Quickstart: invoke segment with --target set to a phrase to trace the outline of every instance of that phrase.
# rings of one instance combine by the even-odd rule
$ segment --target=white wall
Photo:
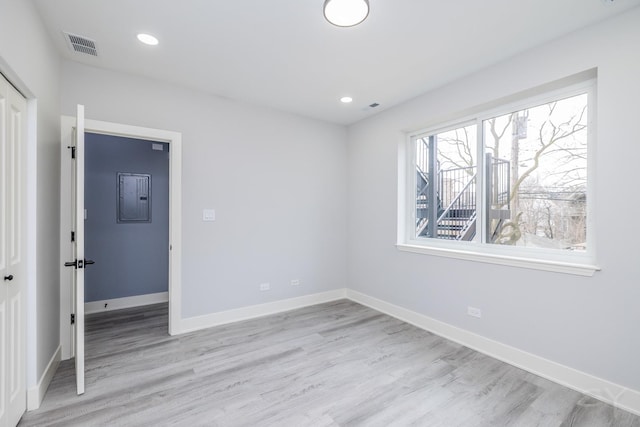
[[[37,117],[30,126],[29,143],[26,151],[28,156],[27,225],[28,276],[27,283],[27,388],[36,384],[59,344],[59,267],[58,263],[59,207],[58,197],[59,167],[59,62],[58,57],[41,23],[40,18],[30,1],[18,0],[3,0],[0,15],[0,70],[29,98],[29,119]]]
[[[182,314],[183,318],[346,287],[346,128],[267,109],[251,106],[125,74],[103,70],[69,62],[63,62],[62,93],[62,113],[72,115],[78,102],[86,105],[86,118],[182,132],[183,159],[182,196],[183,203]],[[216,222],[202,222],[202,208],[216,209]],[[272,290],[262,293],[258,289],[261,282],[269,282]],[[290,285],[290,279],[299,279],[302,285],[295,287]]]
[[[348,283],[351,288],[537,355],[640,391],[640,309],[640,241],[637,217],[640,212],[637,179],[640,139],[638,128],[640,93],[640,8],[613,19],[529,51],[350,127],[348,152],[349,198]],[[405,132],[417,130],[458,112],[589,69],[598,67],[598,131],[595,186],[597,191],[596,212],[596,236],[598,263],[603,269],[592,277],[582,277],[401,252],[395,249],[397,211],[398,145],[405,142]],[[467,305],[482,308],[482,320],[466,316]]]

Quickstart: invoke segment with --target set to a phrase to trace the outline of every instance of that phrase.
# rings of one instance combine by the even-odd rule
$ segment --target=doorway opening
[[[84,194],[85,216],[85,256],[96,262],[85,270],[85,314],[159,303],[168,302],[169,214],[169,143],[160,142],[85,132],[85,177]]]
[[[181,134],[176,132],[91,120],[85,120],[85,136],[92,138],[119,138],[130,143],[144,141],[152,146],[156,144],[162,146],[164,154],[169,156],[168,165],[168,243],[165,239],[165,253],[168,259],[167,284],[166,295],[162,292],[153,292],[150,298],[169,299],[168,334],[173,335],[180,333],[181,289],[180,283],[181,255]],[[70,202],[72,194],[71,159],[72,152],[68,147],[72,146],[72,140],[76,122],[76,117],[63,116],[61,126],[62,137],[61,156],[61,266],[69,255],[72,247],[70,238],[64,236],[71,236],[72,228]],[[70,269],[61,268],[60,276],[60,328],[62,352],[62,360],[74,357],[73,325],[70,321],[72,310],[72,294]],[[123,301],[117,298],[107,298],[107,309],[114,309],[119,302],[127,303],[127,297]],[[141,300],[132,299],[128,301],[140,305]],[[151,302],[145,297],[141,297],[144,304]],[[100,298],[101,303],[104,309],[105,300]],[[116,188],[115,178],[112,185]],[[112,212],[116,210],[114,205]]]

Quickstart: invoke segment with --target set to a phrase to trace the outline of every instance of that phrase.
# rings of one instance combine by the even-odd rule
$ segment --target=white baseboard
[[[347,289],[341,289],[335,290],[277,301],[234,309],[226,311],[214,313],[206,315],[182,319],[179,330],[181,334],[211,327],[264,316],[327,302],[346,298]]]
[[[407,309],[347,288],[346,297],[351,300],[448,339],[519,368],[617,407],[640,416],[640,392],[611,382],[592,375],[498,342]]]
[[[47,390],[52,380],[61,360],[61,354],[62,350],[61,346],[58,346],[37,384],[27,390],[27,410],[31,411],[39,408]]]
[[[90,302],[85,303],[85,314],[89,314],[94,313],[114,310],[141,306],[159,303],[168,302],[169,299],[168,292],[161,292],[150,294],[142,295]]]

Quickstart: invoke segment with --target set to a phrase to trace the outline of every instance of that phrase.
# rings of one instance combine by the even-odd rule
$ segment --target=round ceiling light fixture
[[[324,15],[328,22],[339,27],[348,27],[358,25],[366,19],[369,13],[369,0],[325,0],[324,7]]]
[[[352,97],[346,96],[340,98],[340,102],[345,103],[351,103],[353,101]]]
[[[143,33],[141,33],[137,35],[137,39],[141,42],[145,44],[153,46],[158,45],[159,42],[157,38],[149,34]]]

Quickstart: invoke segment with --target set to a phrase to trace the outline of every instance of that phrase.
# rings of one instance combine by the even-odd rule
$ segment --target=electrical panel
[[[130,223],[151,222],[151,174],[118,173],[117,218],[117,223]]]

